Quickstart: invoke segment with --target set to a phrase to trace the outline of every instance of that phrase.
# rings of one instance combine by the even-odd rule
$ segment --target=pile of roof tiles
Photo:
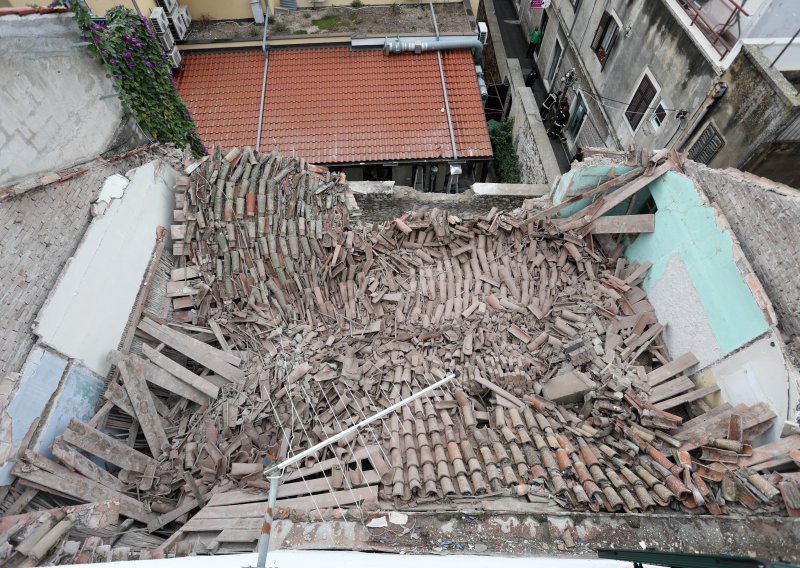
[[[606,253],[583,228],[592,216],[579,211],[569,232],[529,204],[509,213],[493,210],[476,219],[460,219],[438,209],[409,213],[383,226],[363,226],[351,220],[352,201],[343,176],[298,159],[235,149],[224,155],[218,150],[186,168],[189,175],[177,181],[173,252],[179,259],[167,289],[175,310],[168,321],[150,315],[134,321],[142,349],[113,355],[119,372],[109,383],[101,410],[87,424],[74,420],[52,448],[57,462],[27,450],[13,469],[19,484],[83,502],[114,500],[122,515],[169,539],[160,546],[163,553],[181,530],[222,530],[226,520],[261,514],[269,483],[262,478],[264,460],[282,460],[401,400],[457,370],[459,379],[286,471],[279,493],[279,507],[296,510],[393,500],[397,507],[439,502],[444,499],[485,499],[508,494],[573,510],[648,511],[660,508],[721,514],[739,510],[798,515],[800,472],[776,472],[797,467],[800,435],[793,434],[756,449],[748,443],[771,427],[776,415],[764,404],[709,407],[692,381],[680,374],[697,363],[689,353],[670,361],[654,312],[639,284],[648,268]],[[645,185],[648,168],[618,182]],[[9,554],[24,541],[11,536]],[[253,534],[256,539],[261,519],[253,517]],[[102,459],[103,469],[84,454]],[[666,171],[666,162],[648,170]]]

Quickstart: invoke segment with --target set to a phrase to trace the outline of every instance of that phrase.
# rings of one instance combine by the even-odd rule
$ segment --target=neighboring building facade
[[[569,82],[568,72],[574,69],[574,83],[567,89],[571,118],[566,130],[568,151],[573,152],[579,146],[603,146],[622,149],[632,143],[649,148],[674,147],[689,151],[692,158],[719,167],[753,165],[770,144],[793,124],[798,112],[795,87],[774,78],[800,69],[800,39],[787,46],[800,23],[800,3],[777,0],[752,0],[743,4],[732,0],[554,0],[547,9],[530,8],[526,0],[517,5],[524,29],[543,28],[544,36],[534,56],[546,88],[562,91]],[[742,114],[760,106],[763,115],[773,119],[748,134],[760,133],[757,140],[741,139],[724,151],[726,133],[707,130],[715,112],[726,104],[735,106]],[[750,68],[749,83],[735,86],[740,76],[728,69]],[[733,138],[741,138],[741,121],[725,120]],[[756,46],[765,45],[771,61],[781,55],[772,70]],[[753,85],[753,73],[766,77],[764,84]],[[726,101],[735,90],[740,98],[736,103]],[[751,49],[741,50],[745,43],[754,44]]]

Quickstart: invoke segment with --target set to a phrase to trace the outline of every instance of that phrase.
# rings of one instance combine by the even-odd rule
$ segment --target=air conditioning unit
[[[157,4],[164,9],[165,13],[169,15],[173,14],[177,7],[178,7],[177,0],[157,0]]]
[[[169,21],[163,8],[159,7],[154,7],[150,13],[150,20],[154,29],[157,34],[162,34],[169,30]]]
[[[478,22],[478,38],[484,46],[486,45],[488,38],[488,25],[484,22]]]
[[[170,52],[168,57],[170,62],[171,67],[176,68],[180,67],[181,61],[181,56],[179,51],[177,47],[174,47]]]
[[[170,51],[175,47],[175,43],[174,38],[172,34],[168,28],[163,34],[158,34],[159,39],[164,47],[165,51]]]
[[[187,28],[191,25],[192,19],[190,12],[187,6],[183,5],[178,7],[177,11],[181,16]]]
[[[169,18],[170,25],[169,29],[171,30],[174,37],[177,41],[182,41],[187,36],[188,32],[188,27],[180,14],[181,13],[176,12],[173,16]]]

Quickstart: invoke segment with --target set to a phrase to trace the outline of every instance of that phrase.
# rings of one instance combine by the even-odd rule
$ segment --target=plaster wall
[[[58,388],[67,366],[67,361],[64,357],[36,345],[31,352],[22,370],[17,390],[12,396],[6,409],[0,410],[0,433],[4,442],[11,445],[12,456],[36,419],[43,414],[52,396]],[[10,474],[14,461],[10,459],[0,465],[0,486],[10,484],[13,478]]]
[[[607,147],[625,148],[629,143],[656,148],[667,146],[684,125],[673,112],[668,112],[666,120],[658,127],[650,123],[650,109],[636,129],[632,128],[623,114],[646,70],[657,86],[657,95],[650,107],[654,108],[662,100],[664,107],[671,110],[688,110],[690,115],[699,107],[717,78],[718,68],[697,45],[664,0],[583,0],[575,14],[569,2],[553,2],[548,10],[549,21],[537,61],[542,76],[546,74],[552,59],[556,38],[566,50],[556,77],[561,77],[573,66],[578,76],[578,87],[582,92],[590,115],[576,138],[568,137],[572,149],[575,145],[591,146],[602,140]],[[591,45],[604,11],[608,11],[618,22],[620,29],[612,51],[604,67],[593,51]],[[529,27],[536,27],[541,20],[541,10],[523,9],[521,19]],[[573,103],[578,94],[574,92],[569,95],[569,102]],[[549,87],[562,87],[558,81]]]
[[[691,179],[675,172],[669,172],[648,186],[657,207],[655,215],[656,231],[649,234],[642,234],[626,249],[625,254],[630,261],[649,262],[653,264],[642,284],[660,319],[662,313],[670,313],[674,297],[658,294],[663,289],[657,285],[663,278],[675,278],[675,263],[670,261],[677,255],[681,261],[700,301],[702,311],[684,310],[661,323],[681,329],[691,324],[691,320],[701,317],[707,318],[714,340],[725,355],[734,351],[767,331],[774,322],[768,320],[761,303],[766,299],[754,297],[752,273],[724,219],[718,218],[719,213],[709,205]],[[708,357],[700,365],[712,362]]]
[[[769,68],[770,62],[757,46],[745,46],[721,79],[729,85],[726,93],[713,108],[710,117],[725,139],[725,145],[708,165],[716,168],[731,167],[743,168],[768,151],[768,146],[800,113],[800,95],[779,71]]]
[[[113,200],[103,215],[94,219],[85,233],[83,240],[63,271],[56,286],[37,317],[34,330],[42,342],[83,363],[87,368],[103,377],[111,369],[106,355],[118,346],[156,243],[157,226],[170,226],[174,201],[173,191],[176,172],[160,161],[154,161],[135,169],[122,198]]]
[[[781,349],[782,341],[777,332],[771,331],[747,346],[701,372],[696,378],[699,383],[710,384],[715,383],[720,386],[722,398],[733,405],[742,404],[752,404],[753,400],[767,402],[778,415],[772,429],[763,435],[763,442],[779,438],[784,420],[792,419],[798,400],[797,372],[786,359]]]
[[[32,445],[32,450],[53,460],[51,449],[55,438],[63,433],[72,418],[87,422],[93,417],[96,411],[98,401],[105,389],[105,383],[103,379],[80,364],[72,363],[68,368],[63,383],[51,402],[45,414],[42,418],[43,423],[40,427]]]
[[[62,169],[95,157],[119,143],[118,136],[128,125],[119,100],[115,97],[112,83],[95,57],[84,47],[75,46],[82,40],[71,13],[0,17],[0,77],[4,78],[0,98],[0,185],[13,182],[32,174]]]

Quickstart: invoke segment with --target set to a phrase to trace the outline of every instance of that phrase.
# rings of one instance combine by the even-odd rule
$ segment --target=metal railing
[[[693,0],[678,0],[678,3],[691,18],[690,26],[696,26],[703,34],[722,59],[731,51],[738,40],[738,36],[731,38],[726,38],[723,34],[729,32],[740,15],[750,16],[739,3],[733,0],[708,0],[706,6],[710,5],[723,8],[728,10],[728,16],[724,22],[713,23],[703,12],[703,8],[699,8]]]

